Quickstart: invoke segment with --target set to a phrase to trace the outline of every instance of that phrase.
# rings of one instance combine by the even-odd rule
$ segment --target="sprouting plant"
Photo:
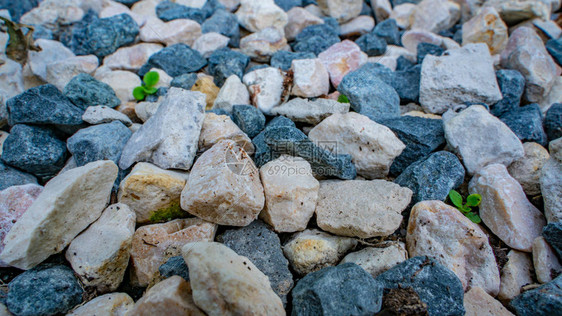
[[[144,75],[143,80],[143,85],[136,87],[133,91],[133,95],[135,99],[140,101],[144,100],[147,95],[155,94],[159,90],[155,87],[159,80],[159,76],[158,72],[154,71],[150,71]]]
[[[477,224],[481,223],[481,219],[476,213],[472,212],[472,207],[476,207],[480,205],[482,199],[481,195],[477,194],[472,194],[468,196],[466,204],[463,204],[463,198],[460,193],[455,190],[451,190],[448,195],[452,203],[468,218],[473,222]]]
[[[343,95],[344,94],[340,94],[337,101],[341,103],[350,103],[350,102],[347,96]]]

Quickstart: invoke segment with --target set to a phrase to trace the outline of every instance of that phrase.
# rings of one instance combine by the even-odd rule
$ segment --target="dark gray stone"
[[[382,121],[381,124],[388,126],[406,146],[401,155],[396,158],[390,168],[390,174],[394,176],[398,176],[410,165],[416,161],[427,156],[441,146],[445,144],[444,130],[441,120],[436,120],[427,118],[408,116],[403,116],[398,118]]]
[[[311,52],[291,52],[282,50],[273,54],[271,58],[271,66],[279,68],[284,71],[288,71],[291,67],[293,60],[306,59],[313,59],[317,57]]]
[[[262,221],[256,220],[249,225],[242,228],[227,230],[216,239],[235,251],[239,255],[247,257],[255,266],[269,278],[271,284],[271,288],[280,296],[283,302],[286,302],[286,296],[293,286],[293,277],[288,267],[288,260],[284,257],[279,237]]]
[[[179,276],[188,281],[190,280],[189,275],[189,269],[182,256],[177,256],[169,258],[164,264],[159,267],[159,274],[165,278],[171,277],[175,275]]]
[[[84,111],[76,106],[63,94],[53,85],[47,84],[29,89],[7,101],[7,106],[9,118],[9,124],[13,125],[21,123],[25,123],[47,125],[74,127],[83,124],[82,116]]]
[[[401,4],[408,3],[417,4],[423,0],[390,0],[391,3],[393,7]]]
[[[196,83],[197,79],[197,74],[195,73],[191,73],[189,74],[184,74],[174,78],[171,83],[172,88],[173,87],[178,87],[187,90],[191,90],[192,86]]]
[[[227,48],[223,48],[215,51],[209,56],[209,61],[208,72],[214,77],[214,81],[217,86],[221,88],[228,76],[235,75],[242,79],[245,70],[248,65],[250,58],[244,54]]]
[[[554,103],[548,110],[545,116],[544,124],[546,133],[549,141],[555,140],[556,139],[562,137],[562,103]]]
[[[64,314],[82,302],[82,296],[84,292],[79,282],[71,269],[64,265],[42,264],[17,276],[9,283],[6,304],[10,312],[18,316],[26,316],[55,315]]]
[[[440,151],[432,154],[427,158],[416,162],[407,167],[394,182],[401,186],[410,188],[413,192],[412,204],[422,201],[429,200],[439,200],[443,201],[447,198],[449,191],[458,187],[464,182],[465,170],[459,159],[454,154],[444,151]]]
[[[550,223],[543,228],[542,235],[549,244],[556,252],[560,260],[562,260],[562,222],[553,222],[555,223]]]
[[[6,165],[12,166],[40,177],[49,177],[54,175],[60,171],[66,162],[66,144],[57,138],[51,129],[43,127],[19,124],[10,129],[10,134],[6,139],[3,146],[3,152],[1,158]]]
[[[445,49],[437,45],[423,42],[418,44],[417,49],[417,60],[418,64],[422,64],[425,57],[427,55],[441,56],[445,51]]]
[[[292,49],[297,52],[310,52],[317,55],[336,43],[340,42],[339,31],[334,30],[334,28],[326,24],[320,24],[316,25],[310,25],[303,29],[297,36]]]
[[[156,7],[156,13],[158,17],[162,20],[166,22],[177,19],[188,19],[193,20],[200,24],[206,19],[205,13],[202,9],[189,7],[167,0],[159,3]]]
[[[396,20],[392,19],[389,19],[377,24],[372,32],[379,37],[384,39],[388,45],[396,45],[401,46],[401,37],[399,29],[397,25]]]
[[[257,135],[264,129],[266,120],[265,117],[261,111],[255,107],[251,105],[234,105],[232,111],[232,117],[235,124],[245,133],[251,138],[255,137]]]
[[[219,109],[217,108],[215,109],[208,110],[205,112],[210,113],[208,112],[213,113],[217,115],[224,115],[229,116],[232,120],[232,114],[228,111],[224,109]]]
[[[114,0],[117,2],[130,6],[139,1],[141,0]]]
[[[363,5],[360,14],[361,15],[373,16],[373,13],[371,8],[367,2],[371,3],[370,2],[370,0],[368,1],[363,1]]]
[[[398,57],[397,62],[396,71],[406,70],[416,65],[416,63],[411,61],[403,56],[399,56],[401,57]]]
[[[222,10],[226,10],[225,6],[218,0],[207,0],[201,9],[203,11],[205,19],[209,18],[210,17],[217,11]]]
[[[159,88],[158,88],[156,93],[154,94],[148,95],[146,96],[144,101],[151,102],[158,102],[158,101],[161,96],[165,96],[167,94],[168,88],[166,87],[161,87]]]
[[[368,33],[360,36],[355,42],[360,48],[364,52],[369,56],[378,56],[383,55],[386,51],[387,46],[387,42],[382,38],[378,36],[373,33]]]
[[[237,17],[230,12],[222,9],[219,9],[209,18],[201,25],[202,33],[216,32],[230,38],[229,45],[233,47],[238,47],[240,39],[240,29],[238,23]]]
[[[283,116],[277,116],[269,122],[266,126],[264,131],[260,132],[257,136],[253,138],[252,142],[255,148],[254,158],[254,162],[258,168],[262,166],[268,162],[278,158],[280,154],[274,151],[269,147],[265,141],[265,131],[269,128],[286,126],[296,128],[295,124],[289,119]]]
[[[349,99],[351,108],[355,111],[366,116],[375,121],[377,121],[400,116],[400,98],[394,88],[387,84],[377,76],[377,66],[371,63],[367,63],[358,70],[351,72],[346,75],[338,86],[338,91],[343,94]]]
[[[31,184],[37,184],[37,180],[34,175],[29,174],[8,166],[4,164],[0,160],[0,191],[12,186],[18,185]]]
[[[504,99],[501,100],[491,107],[491,113],[498,117],[505,113],[510,111],[519,107],[521,98],[525,89],[525,79],[519,71],[507,69],[501,69],[496,72],[497,81]]]
[[[382,302],[383,290],[381,284],[374,279],[371,275],[355,263],[345,263],[337,266],[325,268],[307,275],[299,281],[292,292],[293,316],[307,316],[322,315],[326,316],[353,315],[363,315],[368,316],[376,314],[380,311]]]
[[[545,146],[547,145],[547,136],[543,128],[541,111],[538,104],[531,104],[526,106],[514,109],[500,116],[500,118],[518,137],[523,142],[535,142]]]
[[[18,22],[22,15],[23,15],[32,9],[38,6],[41,0],[16,0],[18,1],[10,0],[0,0],[0,10],[7,9],[11,16],[13,22]]]
[[[558,64],[562,66],[562,36],[561,38],[548,40],[546,44],[546,48],[553,58]]]
[[[99,106],[97,105],[107,106],[113,108],[121,104],[121,102],[111,87],[107,84],[97,80],[88,74],[83,73],[74,77],[65,87],[63,92],[75,105],[84,110],[85,110],[90,106]]]
[[[385,290],[390,289],[411,287],[419,296],[422,301],[428,305],[428,311],[430,316],[455,315],[461,316],[465,314],[463,303],[464,292],[462,284],[456,275],[450,270],[433,259],[428,257],[414,257],[397,265],[376,277],[375,280],[381,283]]]
[[[162,70],[172,77],[177,77],[184,74],[195,72],[206,66],[207,62],[203,56],[198,51],[191,49],[187,44],[179,43],[164,48],[151,56],[145,65],[143,65],[139,71],[139,75],[142,77],[153,68],[157,68]]]
[[[288,11],[294,7],[302,7],[303,3],[303,1],[301,0],[275,0],[274,3],[285,11]]]
[[[371,70],[372,70],[373,74],[377,76],[386,83],[394,88],[400,99],[401,104],[407,104],[412,102],[419,103],[419,95],[421,75],[421,65],[415,65],[404,70],[398,70],[394,72],[385,66],[375,63]]]
[[[537,288],[525,292],[515,297],[510,303],[510,305],[515,311],[517,316],[547,316],[560,315],[562,311],[562,274],[552,281]]]

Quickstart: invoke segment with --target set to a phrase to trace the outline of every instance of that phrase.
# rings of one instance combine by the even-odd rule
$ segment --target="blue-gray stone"
[[[360,48],[364,52],[369,56],[378,56],[383,55],[386,51],[387,46],[387,42],[382,38],[378,36],[373,33],[368,33],[360,36],[355,42]]]
[[[562,103],[555,103],[550,107],[546,113],[545,118],[544,124],[548,139],[550,141],[554,140],[558,138],[562,137]]]
[[[301,0],[274,0],[275,4],[285,11],[288,11],[294,7],[302,7],[303,5],[303,1]]]
[[[340,265],[332,267],[327,267],[307,275],[299,281],[292,292],[293,316],[308,316],[319,315],[330,316],[351,315],[358,316],[362,315],[367,316],[374,315],[380,311],[382,303],[383,291],[381,283],[376,281],[373,277],[362,268],[354,263],[345,263]]]
[[[264,135],[265,143],[274,151],[280,154],[285,154],[300,157],[308,161],[311,165],[312,170],[315,175],[325,177],[336,177],[345,180],[355,179],[357,174],[355,166],[351,160],[351,156],[346,154],[337,155],[316,145],[301,131],[294,127],[282,126],[284,127],[271,127],[266,129]]]
[[[410,165],[416,161],[427,156],[441,146],[445,144],[444,130],[441,120],[436,120],[427,118],[408,116],[401,117],[382,121],[381,124],[388,126],[407,147],[402,152],[394,161],[390,169],[390,174],[394,176],[398,176]]]
[[[166,95],[168,91],[168,88],[166,87],[161,87],[159,88],[158,88],[156,93],[152,94],[146,96],[144,101],[151,102],[158,102],[159,98]]]
[[[515,311],[516,315],[521,316],[547,316],[560,315],[562,312],[562,274],[552,281],[537,288],[525,292],[515,297],[509,304]]]
[[[22,170],[40,177],[49,177],[54,175],[60,171],[66,162],[66,144],[57,138],[53,130],[45,127],[33,126],[21,124],[16,124],[11,130],[3,145],[3,150],[1,158],[5,164]]]
[[[336,34],[340,34],[341,33],[341,29],[337,19],[327,16],[325,16],[321,18],[324,22],[323,26],[324,25],[330,27]]]
[[[389,19],[377,24],[372,32],[379,37],[385,40],[387,44],[392,45],[401,45],[401,37],[399,29],[397,25],[396,20],[392,19]]]
[[[255,107],[251,105],[234,105],[232,109],[232,117],[235,124],[245,133],[251,138],[255,137],[257,135],[264,129],[266,120],[264,114],[260,110]]]
[[[334,28],[326,24],[320,24],[316,25],[310,25],[303,29],[297,36],[292,49],[297,52],[310,52],[317,55],[336,43],[340,42],[339,31],[334,30]]]
[[[85,73],[81,73],[73,78],[64,88],[63,92],[75,105],[84,110],[85,110],[90,106],[99,106],[97,105],[107,106],[113,108],[121,104],[120,100],[116,95],[113,89],[107,84],[97,80],[90,75]]]
[[[189,7],[167,0],[159,3],[156,7],[156,13],[158,18],[166,22],[177,19],[188,19],[193,20],[200,24],[206,19],[205,13],[202,9]]]
[[[265,131],[269,128],[286,126],[295,128],[296,127],[293,121],[283,116],[278,116],[273,119],[266,125],[265,129],[252,139],[255,149],[254,158],[254,162],[258,168],[259,168],[268,162],[278,158],[280,154],[274,151],[269,147],[265,141]]]
[[[141,0],[114,0],[117,2],[130,6],[134,4],[139,1]]]
[[[33,38],[34,40],[43,39],[56,40],[55,35],[54,35],[52,30],[49,29],[42,25],[38,25],[34,24],[36,25],[31,25],[34,27]]]
[[[415,65],[404,70],[398,70],[394,72],[385,66],[380,64],[375,64],[372,68],[373,74],[374,74],[386,83],[394,88],[398,95],[401,101],[401,104],[406,104],[411,102],[418,103],[421,77],[421,65]]]
[[[408,69],[416,65],[416,63],[411,61],[403,56],[399,56],[401,57],[398,57],[397,62],[396,71],[399,71]]]
[[[175,77],[171,82],[171,86],[174,87],[178,87],[187,90],[191,90],[192,86],[196,83],[197,79],[197,74],[195,73],[191,73],[189,74],[185,74]]]
[[[233,47],[238,47],[240,39],[240,30],[238,22],[236,15],[235,15],[228,11],[221,9],[219,9],[209,18],[201,25],[202,33],[216,32],[230,38],[229,45]]]
[[[369,6],[370,2],[370,0],[368,1],[364,1],[363,4],[360,14],[360,15],[373,16],[373,13],[371,7]],[[369,2],[369,4],[366,3]]]
[[[192,49],[187,45],[182,43],[178,43],[164,48],[150,56],[150,57],[146,64],[141,67],[138,74],[142,77],[153,68],[157,68],[162,70],[172,77],[177,77],[184,74],[195,72],[206,66],[208,61],[197,51]]]
[[[408,3],[417,4],[423,0],[390,0],[391,3],[393,7],[394,7],[398,5]]]
[[[8,166],[4,164],[0,160],[0,191],[12,186],[18,185],[31,184],[37,184],[37,180],[34,175],[29,174]]]
[[[201,9],[203,11],[205,19],[209,18],[210,17],[217,11],[226,9],[224,5],[218,0],[206,0],[206,2],[205,3]]]
[[[437,45],[429,43],[422,42],[417,45],[417,60],[418,64],[422,64],[423,60],[427,54],[428,55],[441,56],[445,51],[445,49]]]
[[[280,240],[277,234],[270,229],[263,221],[255,220],[250,225],[240,228],[227,230],[216,239],[233,250],[239,255],[247,257],[255,266],[269,278],[273,290],[277,295],[281,297],[282,301],[286,303],[286,296],[293,286],[293,277],[289,269],[289,264],[283,253]]]
[[[159,274],[165,278],[171,277],[175,275],[182,277],[184,280],[188,281],[190,280],[189,275],[189,269],[182,256],[177,256],[169,258],[164,264],[159,267]]]
[[[271,58],[271,67],[275,67],[279,68],[284,71],[288,71],[291,67],[293,60],[306,59],[313,59],[317,57],[311,52],[291,52],[282,50],[273,54]]]
[[[546,44],[546,48],[553,58],[558,64],[562,66],[562,36],[561,38],[548,40]]]
[[[417,161],[406,168],[394,182],[401,186],[410,188],[413,192],[412,204],[422,201],[429,200],[439,200],[443,201],[447,198],[449,191],[458,187],[464,182],[465,170],[459,159],[454,154],[444,151],[439,151],[422,160]]]
[[[375,280],[381,283],[385,290],[390,289],[411,287],[418,295],[421,301],[427,304],[429,316],[441,316],[445,315],[454,316],[461,316],[465,314],[463,303],[464,292],[462,283],[459,279],[453,272],[430,257],[415,257],[405,261],[390,269],[376,277]]]
[[[303,0],[303,7],[305,7],[311,4],[317,5],[317,0]]]
[[[371,63],[367,63],[359,69],[349,73],[343,77],[343,79],[338,86],[338,91],[343,94],[349,99],[351,108],[355,111],[366,116],[375,121],[377,121],[400,116],[400,98],[394,88],[387,84],[377,76],[377,66]]]
[[[546,147],[547,143],[547,136],[543,128],[541,111],[538,104],[531,104],[523,107],[519,107],[503,114],[500,118],[518,137],[523,142],[536,142]]]
[[[228,111],[224,109],[214,108],[216,109],[206,110],[207,113],[213,113],[217,115],[224,115],[229,116],[232,120],[232,114]]]
[[[562,260],[562,222],[554,222],[550,223],[543,228],[542,235],[549,244],[556,252],[560,260]]]
[[[491,107],[491,113],[498,117],[505,113],[510,111],[519,107],[521,98],[525,89],[525,78],[518,70],[502,69],[496,72],[497,81],[504,99],[501,100]]]
[[[7,101],[8,119],[10,125],[25,123],[47,125],[54,125],[58,127],[64,126],[73,127],[83,124],[82,116],[84,111],[76,106],[63,94],[53,85],[47,84],[29,89]]]
[[[64,265],[46,264],[42,264],[17,276],[9,283],[6,304],[10,312],[18,316],[54,315],[65,314],[74,307],[82,302],[82,296],[84,291],[71,269]]]
[[[227,48],[223,48],[213,52],[209,57],[209,62],[208,71],[210,75],[214,76],[214,81],[217,86],[221,87],[229,76],[235,75],[242,79],[245,70],[250,60],[250,58],[244,54]]]
[[[23,15],[32,9],[38,6],[41,0],[16,0],[18,1],[10,0],[0,0],[0,10],[7,9],[9,12],[13,22],[18,22],[22,15]]]

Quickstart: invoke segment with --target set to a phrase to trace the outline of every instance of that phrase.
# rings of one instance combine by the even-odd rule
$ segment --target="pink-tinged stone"
[[[5,237],[16,222],[25,212],[29,208],[33,202],[42,191],[44,187],[34,184],[24,184],[26,185],[13,186],[0,191],[0,253],[4,248],[4,239]],[[6,263],[0,260],[0,267],[10,267]]]
[[[333,45],[325,51],[319,54],[318,57],[327,69],[332,83],[336,88],[346,74],[359,68],[367,62],[368,58],[367,54],[361,51],[358,45],[348,39]]]

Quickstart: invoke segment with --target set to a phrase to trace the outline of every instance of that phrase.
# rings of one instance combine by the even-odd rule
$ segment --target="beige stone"
[[[194,41],[192,48],[198,51],[203,57],[208,58],[214,51],[222,48],[227,47],[230,40],[230,38],[218,33],[214,32],[210,32],[202,35]]]
[[[493,316],[513,316],[513,314],[506,309],[502,304],[487,293],[482,288],[478,287],[472,287],[469,291],[464,294],[464,307],[466,311],[465,316],[480,316],[484,315]]]
[[[276,106],[282,103],[282,95],[285,89],[285,78],[284,74],[279,68],[268,67],[255,70],[244,75],[243,82],[248,88],[250,95],[250,99],[253,105],[260,109],[265,114],[271,114],[271,110]]]
[[[268,62],[273,54],[278,51],[287,49],[287,41],[284,35],[284,30],[273,27],[268,27],[244,37],[240,41],[240,48],[241,52],[248,56],[253,60],[259,62]]]
[[[491,54],[498,54],[506,47],[508,39],[508,29],[496,10],[492,7],[484,7],[478,14],[462,25],[462,39],[463,45],[471,43],[484,43],[488,45]]]
[[[562,76],[557,76],[554,80],[553,85],[550,91],[543,99],[539,101],[539,105],[541,109],[542,114],[545,115],[548,110],[553,104],[558,103],[562,103]]]
[[[94,77],[98,80],[107,84],[112,87],[116,95],[121,101],[122,103],[126,103],[130,101],[136,101],[132,93],[135,87],[140,86],[142,82],[139,76],[133,72],[120,70],[110,71],[105,71],[96,71]]]
[[[99,316],[125,316],[130,312],[134,305],[133,299],[125,293],[111,293],[103,295],[97,297],[83,305],[82,305],[70,312],[67,316],[90,316],[94,315]]]
[[[360,14],[363,5],[363,1],[359,0],[317,0],[319,7],[325,15],[330,16],[337,19],[339,23],[346,22],[356,17]]]
[[[248,258],[238,255],[232,250],[223,244],[212,242],[187,243],[182,250],[182,255],[188,266],[194,302],[206,313],[211,316],[216,315],[286,315],[281,300],[272,289],[268,277],[261,272]]]
[[[196,21],[185,19],[176,19],[168,22],[164,22],[157,18],[149,18],[144,26],[140,30],[140,37],[141,41],[146,42],[161,43],[168,46],[179,43],[183,43],[191,46],[196,39],[201,36],[201,27]]]
[[[132,17],[137,24],[141,27],[146,23],[147,17],[143,15],[141,15],[134,13],[125,5],[121,3],[114,1],[108,0],[104,1],[104,5],[103,9],[99,13],[99,18],[106,18],[122,14],[126,14]]]
[[[515,250],[511,250],[507,255],[508,261],[503,268],[501,272],[501,280],[500,291],[497,298],[503,301],[509,301],[521,293],[521,289],[522,287],[533,283],[532,274],[532,268],[533,266],[530,254]]]
[[[222,140],[232,140],[249,155],[254,154],[254,146],[250,138],[233,122],[229,116],[225,115],[219,115],[210,112],[205,115],[202,127],[198,145],[199,151],[206,151]]]
[[[311,25],[322,24],[325,22],[320,18],[311,13],[307,10],[301,7],[294,7],[287,12],[288,18],[288,22],[284,29],[285,33],[285,37],[290,41],[294,40],[299,33],[306,27]]]
[[[540,0],[488,0],[483,4],[486,6],[492,6],[499,12],[502,18],[507,24],[512,25],[518,22],[536,17],[539,17],[545,20],[549,20],[550,18],[551,6],[544,1]]]
[[[103,65],[113,70],[126,70],[136,72],[146,63],[151,55],[161,50],[163,46],[156,43],[141,43],[127,47],[122,47],[120,48],[112,54],[107,56],[103,60]]]
[[[511,176],[519,182],[526,194],[531,196],[540,194],[540,185],[539,181],[542,168],[550,156],[547,150],[539,144],[532,142],[527,142],[522,144],[525,152],[525,156],[516,160],[510,165],[508,166],[508,170]]]
[[[41,2],[39,5],[26,13],[20,18],[20,23],[27,24],[34,24],[43,25],[51,27],[55,27],[59,25],[65,25],[80,21],[84,16],[88,9],[86,6],[88,1],[68,0],[47,0]],[[95,6],[101,4],[101,1],[90,1]]]
[[[375,25],[374,19],[370,16],[363,15],[357,17],[346,23],[340,26],[340,35],[344,37],[350,37],[359,36],[368,33],[372,31]]]
[[[251,0],[240,0],[241,5],[236,12],[240,25],[251,32],[257,32],[269,27],[274,27],[278,29],[282,29],[287,25],[288,17],[284,11],[274,3],[274,0],[263,0],[259,1]]]
[[[417,47],[419,43],[428,43],[443,47],[443,48],[450,49],[460,48],[460,45],[454,41],[445,37],[440,36],[431,32],[424,30],[416,29],[405,31],[401,38],[402,45],[415,56],[417,53]]]
[[[156,10],[156,6],[163,0],[142,0],[137,2],[131,7],[131,11],[136,14],[142,15],[148,17],[157,17]]]
[[[411,3],[404,3],[394,7],[391,14],[388,18],[396,20],[398,26],[404,29],[410,28],[411,24],[412,17],[416,9],[416,5]]]
[[[316,125],[333,114],[343,114],[348,113],[350,107],[349,103],[340,103],[335,100],[319,98],[315,100],[300,98],[295,98],[272,109],[272,114],[285,116],[296,122],[301,122]]]
[[[233,105],[248,104],[250,103],[248,90],[237,75],[232,75],[227,78],[220,90],[215,100],[213,108],[216,109],[223,109],[231,113]]]
[[[60,90],[62,91],[66,85],[72,78],[81,73],[92,74],[98,66],[98,58],[93,55],[88,55],[86,56],[79,56],[67,58],[63,60],[55,61],[46,65],[46,81],[56,86]]]
[[[411,257],[420,256],[428,256],[432,257],[455,273],[459,278],[465,289],[472,287],[480,287],[493,296],[498,294],[500,286],[500,276],[493,251],[488,241],[488,237],[481,228],[470,220],[455,208],[440,201],[423,201],[416,204],[411,211],[406,238],[408,250]]]
[[[393,11],[392,5],[391,4],[389,0],[371,0],[371,6],[377,22],[380,23],[389,18]]]
[[[534,268],[537,278],[540,283],[547,283],[551,281],[558,275],[562,274],[562,266],[559,261],[554,250],[546,241],[541,235],[534,240],[532,252]]]
[[[420,29],[429,31],[434,33],[438,33],[448,29],[455,25],[459,21],[461,13],[460,9],[460,5],[452,1],[446,0],[422,0],[416,7],[411,17],[411,29]]]
[[[155,224],[143,226],[137,229],[133,236],[131,255],[131,282],[136,285],[141,286],[147,286],[152,280],[158,272],[158,268],[170,258],[176,256],[181,255],[181,248],[187,243],[201,241],[213,241],[218,226],[197,218],[190,218],[188,219],[179,219],[160,224]]]
[[[359,251],[350,253],[343,258],[340,264],[351,262],[355,263],[360,266],[375,278],[380,274],[408,259],[408,254],[404,243],[400,242],[385,242],[381,248],[375,247],[367,247]]]
[[[330,87],[330,79],[329,74],[324,65],[320,61],[319,59],[302,59],[298,60],[293,60],[291,68],[293,71],[293,88],[292,86],[291,94],[298,97],[310,98],[328,94]]]
[[[204,75],[206,76],[200,76],[192,87],[190,91],[198,91],[202,93],[206,96],[206,109],[209,110],[213,107],[215,101],[220,90],[213,81],[213,77]]]

